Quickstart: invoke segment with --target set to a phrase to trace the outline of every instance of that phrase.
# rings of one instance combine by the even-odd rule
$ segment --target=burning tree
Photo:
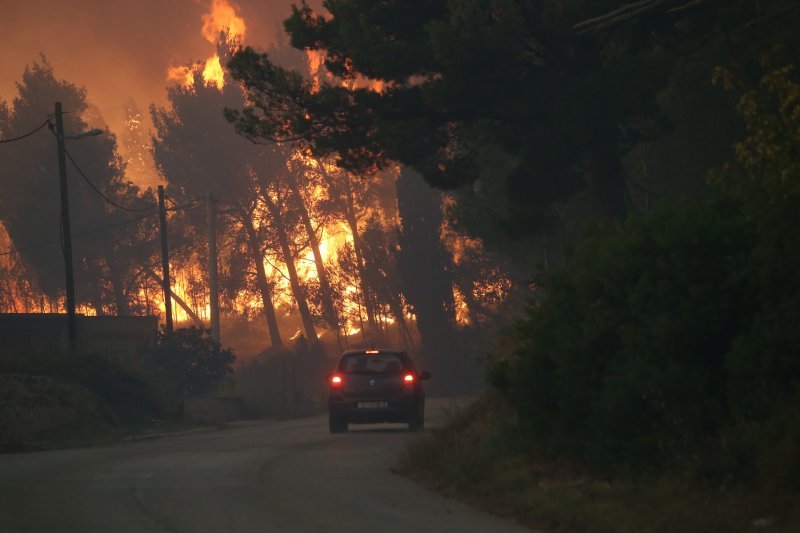
[[[353,331],[349,324],[362,322],[361,311],[367,314],[367,327],[356,328],[374,340],[382,339],[379,315],[387,316],[369,279],[370,259],[364,257],[361,236],[365,216],[383,217],[375,189],[380,180],[372,179],[372,187],[352,186],[350,175],[291,144],[262,146],[245,142],[222,119],[221,108],[240,108],[246,105],[241,90],[224,70],[210,67],[229,60],[229,49],[237,47],[245,24],[221,2],[213,4],[203,31],[208,39],[212,28],[218,31],[217,54],[203,63],[170,69],[167,77],[180,83],[168,89],[169,108],[152,108],[151,113],[156,129],[153,152],[160,172],[167,178],[171,196],[187,199],[211,194],[219,200],[224,212],[222,270],[227,282],[223,292],[236,303],[228,308],[252,309],[248,294],[259,294],[273,345],[283,344],[278,322],[281,309],[296,305],[305,338],[316,342],[318,326]],[[357,291],[347,283],[336,290],[329,271],[336,268],[336,256],[349,250],[355,253],[356,274],[351,281],[358,287]],[[399,293],[392,299],[393,321],[399,321],[409,337]],[[188,212],[184,214],[193,234],[200,235],[204,222],[199,214]],[[242,277],[242,251],[249,257],[250,273]],[[284,49],[272,49],[279,56],[294,60]],[[383,231],[393,231],[393,224],[383,225]],[[355,305],[355,317],[347,311]]]
[[[221,89],[202,80],[199,66],[193,71],[198,74],[189,86],[174,85],[168,89],[169,108],[151,107],[151,114],[156,130],[153,140],[153,153],[159,171],[167,180],[170,195],[182,199],[203,198],[209,195],[226,202],[228,208],[220,232],[225,235],[229,227],[241,233],[240,242],[246,250],[254,270],[251,281],[260,297],[272,345],[277,346],[283,344],[275,310],[275,281],[268,276],[264,266],[265,256],[258,218],[259,193],[249,164],[259,157],[257,148],[233,135],[221,115],[225,106],[241,103],[241,94],[232,85],[223,85]],[[197,235],[202,235],[205,224],[204,214],[199,211],[187,212],[187,221]]]
[[[327,78],[327,85],[319,85],[326,75],[324,67],[310,53],[311,79],[272,64],[261,63],[257,66],[247,62],[248,51],[237,53],[230,65],[235,76],[244,81],[248,100],[246,105],[227,110],[227,116],[247,138],[260,143],[295,144],[310,164],[310,171],[319,175],[348,233],[349,240],[339,256],[336,284],[341,294],[353,300],[356,308],[340,305],[341,312],[350,320],[357,320],[365,342],[383,342],[386,322],[396,323],[404,344],[413,344],[406,317],[413,314],[427,351],[439,357],[461,351],[453,346],[452,334],[457,324],[452,254],[440,237],[444,220],[442,195],[428,186],[412,169],[391,164],[378,144],[363,138],[366,117],[349,116],[337,134],[325,124],[316,129],[315,115],[336,106],[336,98],[347,100],[363,94],[365,98],[381,99],[384,86],[372,84],[367,88],[359,88],[366,80]],[[339,134],[359,139],[363,144],[352,143],[346,147],[331,140]]]

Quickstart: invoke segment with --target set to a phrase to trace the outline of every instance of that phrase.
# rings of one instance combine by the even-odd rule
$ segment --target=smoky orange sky
[[[124,105],[131,98],[145,114],[151,103],[165,105],[168,67],[206,60],[216,49],[202,34],[203,15],[209,11],[211,0],[0,0],[0,98],[10,103],[17,94],[15,83],[20,80],[26,65],[36,61],[42,52],[53,67],[56,77],[87,88],[89,102],[97,106],[112,131],[119,133],[125,120]],[[292,0],[229,0],[247,26],[244,43],[259,48],[267,48],[282,30],[282,21],[290,14]]]

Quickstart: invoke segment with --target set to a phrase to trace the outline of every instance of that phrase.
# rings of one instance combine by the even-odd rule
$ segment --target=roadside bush
[[[514,355],[495,362],[490,369],[491,381],[507,395],[532,439],[552,451],[572,453],[607,471],[618,469],[640,472],[679,463],[710,477],[730,481],[732,477],[773,485],[797,486],[790,476],[777,476],[776,471],[797,472],[800,466],[797,425],[800,412],[800,248],[800,152],[800,83],[791,67],[779,67],[765,75],[759,87],[742,95],[740,108],[749,136],[734,147],[735,160],[712,175],[716,197],[698,206],[658,212],[602,231],[579,246],[565,268],[543,280],[545,296],[540,305],[531,304],[514,330]]]
[[[177,329],[170,335],[163,330],[159,333],[159,343],[151,352],[150,359],[159,374],[169,381],[177,392],[184,397],[200,397],[211,393],[219,389],[233,373],[233,363],[236,358],[231,349],[223,349],[210,335],[210,330],[191,327]]]
[[[678,212],[662,211],[644,219],[632,220],[584,243],[564,269],[544,280],[545,298],[539,306],[531,304],[513,332],[516,348],[513,358],[492,364],[490,380],[507,395],[532,438],[549,450],[577,455],[600,468],[642,472],[680,461],[707,477],[728,478],[732,469],[748,480],[776,479],[770,459],[770,439],[759,437],[768,432],[778,448],[797,444],[797,432],[790,427],[800,411],[798,396],[800,377],[800,292],[795,289],[800,277],[800,239],[785,240],[784,253],[765,258],[765,237],[736,202],[717,200],[710,204]],[[799,460],[783,462],[785,468],[798,469]]]
[[[599,465],[623,465],[637,471],[687,445],[696,434],[715,430],[726,415],[725,360],[734,338],[748,314],[748,291],[731,285],[729,273],[744,261],[753,238],[739,217],[732,216],[728,207],[721,204],[682,212],[665,211],[642,220],[632,220],[582,244],[568,265],[545,281],[546,298],[539,307],[530,306],[515,331],[518,346],[515,360],[493,370],[494,382],[506,391],[537,439],[548,447],[582,455]]]
[[[43,355],[6,359],[0,368],[0,372],[36,376],[45,376],[53,378],[63,383],[72,383],[82,386],[96,395],[110,410],[117,423],[135,423],[153,417],[172,417],[178,410],[162,380],[144,365],[133,362],[125,363],[96,354],[73,353],[65,355]]]

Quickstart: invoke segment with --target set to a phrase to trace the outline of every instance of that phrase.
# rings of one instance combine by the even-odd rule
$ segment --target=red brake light
[[[414,376],[411,374],[406,374],[404,377],[404,381],[406,384],[410,384],[414,382]]]
[[[331,385],[334,386],[339,386],[341,385],[343,381],[342,377],[338,375],[334,375],[331,379]]]

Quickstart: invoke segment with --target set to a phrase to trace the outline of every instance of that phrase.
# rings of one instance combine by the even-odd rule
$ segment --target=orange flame
[[[180,85],[187,87],[193,86],[194,81],[194,74],[192,69],[187,66],[174,66],[168,68],[167,75],[167,81],[176,81]]]
[[[244,36],[246,31],[246,26],[244,20],[236,14],[236,9],[226,0],[212,0],[209,13],[204,14],[202,18],[203,22],[202,33],[205,38],[211,43],[216,45],[220,37],[220,33],[225,33],[229,39],[241,40]]]
[[[202,16],[202,34],[210,43],[216,46],[224,33],[227,45],[233,45],[242,40],[246,31],[246,25],[243,19],[237,15],[236,8],[226,0],[212,0],[209,12]],[[221,90],[225,82],[225,77],[219,55],[215,53],[203,63],[202,74],[204,82],[208,85],[214,85]],[[195,73],[193,68],[189,66],[174,66],[167,69],[167,81],[175,81],[185,87],[191,87],[195,80]]]
[[[207,60],[202,73],[204,81],[209,85],[213,83],[220,90],[222,90],[224,83],[224,71],[221,65],[219,56],[216,54]]]
[[[324,53],[316,50],[306,50],[309,71],[312,81],[312,93],[318,92],[320,88],[320,78],[321,70],[324,60]]]
[[[326,54],[324,50],[315,50],[307,49],[306,53],[309,72],[312,83],[311,93],[317,93],[320,89],[323,76],[330,81],[335,78],[323,68]],[[387,87],[386,83],[381,80],[367,78],[363,76],[359,75],[355,79],[347,80],[338,80],[341,86],[350,90],[364,88],[377,93],[383,93]]]

